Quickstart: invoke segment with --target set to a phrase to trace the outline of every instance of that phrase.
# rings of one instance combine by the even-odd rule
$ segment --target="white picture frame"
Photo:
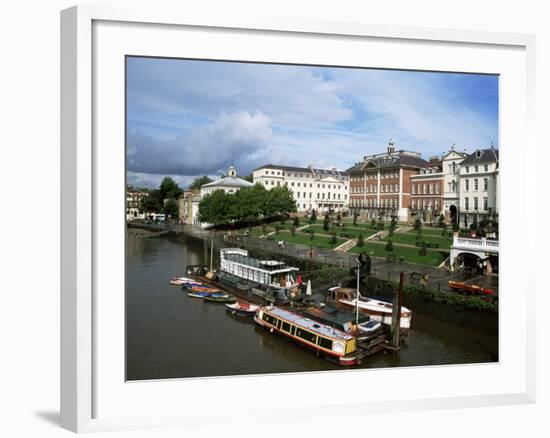
[[[198,16],[189,11],[140,10],[90,6],[77,6],[61,12],[61,258],[61,426],[76,432],[198,424],[203,418],[182,407],[167,410],[165,406],[148,407],[150,415],[146,417],[134,406],[116,411],[116,406],[103,408],[100,394],[108,394],[110,384],[120,373],[116,366],[105,362],[106,354],[97,354],[103,348],[118,355],[117,348],[125,349],[120,343],[120,325],[103,324],[104,319],[114,321],[120,300],[107,309],[108,300],[98,300],[98,294],[109,277],[102,268],[104,247],[99,240],[108,233],[98,211],[112,211],[116,217],[116,199],[123,199],[122,190],[111,199],[104,196],[103,181],[111,174],[124,170],[104,167],[105,151],[97,155],[97,140],[105,138],[95,124],[102,121],[99,109],[104,103],[96,93],[103,71],[94,62],[103,57],[102,32],[107,32],[113,47],[109,56],[118,56],[125,51],[124,42],[117,32],[141,32],[141,27],[161,39],[149,38],[148,49],[163,55],[170,51],[169,44],[161,45],[163,33],[184,30],[207,35],[231,31],[239,38],[246,38],[252,59],[255,45],[265,36],[272,39],[303,38],[314,48],[326,39],[357,44],[382,42],[388,46],[406,45],[421,50],[457,50],[457,55],[452,63],[441,58],[417,68],[439,70],[470,71],[476,62],[488,62],[472,56],[470,68],[459,56],[463,50],[484,50],[501,54],[495,55],[495,68],[487,68],[482,72],[504,74],[508,64],[517,83],[507,85],[501,101],[501,123],[522,116],[503,136],[502,192],[507,194],[502,200],[502,267],[511,266],[512,262],[506,253],[521,243],[521,239],[509,232],[521,217],[506,205],[509,197],[536,209],[534,169],[529,169],[526,161],[516,157],[516,153],[535,154],[533,133],[535,40],[531,35],[376,25],[360,23],[317,22],[300,19],[242,18],[238,20],[212,16]],[[513,364],[501,375],[503,390],[498,390],[497,382],[489,382],[477,392],[465,385],[446,392],[413,387],[407,394],[389,393],[387,397],[358,395],[344,403],[338,400],[324,401],[314,397],[299,406],[306,416],[359,415],[364,413],[528,403],[535,400],[535,330],[534,289],[530,265],[526,260],[514,261],[519,274],[502,276],[501,342],[502,352],[500,362],[491,369],[476,368],[475,373],[498,372]],[[119,382],[124,391],[113,391],[113,404],[123,406],[121,397],[146,398],[179,385],[200,401],[202,391],[217,391],[221,399],[231,391],[232,385],[258,385],[258,379],[279,384],[297,384],[297,375],[238,378],[198,379],[137,384]],[[360,375],[374,389],[376,373],[398,379],[445,379],[450,373],[468,375],[468,366],[456,366],[450,371],[439,372],[438,367],[412,370],[378,370]],[[350,384],[359,374],[339,372],[314,376],[342,385]],[[219,422],[229,422],[235,413],[262,418],[262,412],[244,406],[219,417]],[[119,164],[124,145],[114,141],[112,166]],[[518,346],[515,358],[507,354],[505,341],[513,338]],[[506,291],[507,287],[516,290],[516,308],[512,309]],[[393,60],[379,65],[391,68],[403,68],[404,60]],[[117,335],[108,347],[104,331],[112,329]],[[522,144],[515,151],[505,146],[510,139]],[[506,176],[510,161],[515,162],[515,177]],[[509,317],[515,310],[517,327],[509,327]],[[119,223],[111,232],[120,234],[124,229]],[[123,118],[114,117],[112,124],[124,123]],[[270,56],[276,57],[276,45],[272,45]],[[290,53],[288,61],[298,61]],[[95,25],[107,24],[101,31]],[[131,394],[121,394],[129,387]],[[414,68],[414,59],[407,66]],[[115,88],[111,92],[124,94]]]

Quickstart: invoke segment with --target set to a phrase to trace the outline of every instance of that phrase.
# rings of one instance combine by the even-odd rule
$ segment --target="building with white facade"
[[[467,228],[473,223],[498,214],[498,191],[499,159],[498,150],[493,148],[488,149],[479,149],[466,157],[460,164],[459,212],[458,213],[459,225],[463,228]]]
[[[131,186],[127,186],[126,220],[131,221],[140,219],[144,219],[146,216],[144,212],[140,210],[141,205],[141,201],[149,194]]]
[[[321,211],[347,211],[349,203],[349,177],[346,172],[335,169],[322,169],[311,167],[296,167],[270,164],[266,164],[253,171],[253,182],[263,184],[267,190],[279,186],[286,186],[291,191],[296,202],[297,212],[308,212],[312,210]]]
[[[445,216],[445,220],[450,223],[455,222],[458,218],[458,213],[460,202],[460,165],[467,155],[467,154],[456,151],[453,147],[442,159],[443,183],[443,212]]]

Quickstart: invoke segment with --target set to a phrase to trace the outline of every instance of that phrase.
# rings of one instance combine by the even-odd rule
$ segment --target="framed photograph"
[[[531,263],[517,251],[536,251],[519,231],[525,224],[525,211],[535,211],[533,155],[534,37],[527,35],[272,19],[235,21],[170,12],[76,7],[62,11],[61,47],[62,53],[62,322],[62,427],[75,431],[198,425],[213,418],[203,407],[216,402],[216,423],[269,418],[273,415],[338,416],[378,412],[527,403],[534,401],[534,293]]]

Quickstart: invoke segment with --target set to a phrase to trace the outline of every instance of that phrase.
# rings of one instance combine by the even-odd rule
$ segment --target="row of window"
[[[432,200],[418,199],[413,199],[412,202],[412,208],[415,209],[432,209],[438,211],[440,207],[440,201],[436,198],[432,204]]]
[[[412,187],[412,194],[439,194],[440,192],[440,184],[438,183],[425,183],[421,184],[413,184]]]
[[[351,186],[351,193],[377,193],[378,187],[374,184],[370,184],[366,186]],[[380,193],[397,193],[399,190],[399,184],[381,184],[380,187]]]
[[[329,338],[325,338],[293,324],[289,323],[271,315],[264,313],[262,319],[278,329],[290,334],[290,335],[298,337],[306,341],[320,346],[331,351],[333,346],[333,341]]]
[[[266,175],[283,176],[299,178],[314,178],[314,177],[313,173],[308,173],[290,172],[270,170],[265,170],[264,173]],[[333,173],[329,173],[329,174],[341,177],[344,181],[348,178],[342,175],[338,172]]]
[[[483,167],[483,171],[487,172],[488,170],[488,164],[484,164]],[[475,173],[479,172],[479,166],[477,165],[474,166],[474,171]],[[466,173],[470,173],[470,166],[465,166],[465,171]]]
[[[333,185],[329,184],[316,184],[317,188],[328,189],[347,190],[347,186],[345,186],[334,184]],[[276,181],[270,180],[272,181],[265,180],[264,183],[267,187],[269,185],[273,186],[275,185],[280,186],[281,181]],[[290,185],[292,187],[296,186],[297,187],[308,187],[307,183],[302,183],[298,182],[295,186],[295,182],[291,182]],[[309,182],[309,187],[313,189],[313,184]],[[284,186],[289,186],[288,182],[284,182]]]
[[[379,177],[377,173],[368,174],[368,173],[361,176],[354,176],[350,177],[350,181],[358,181],[371,180],[375,180]],[[399,172],[395,172],[391,171],[393,172],[381,172],[380,174],[380,178],[382,179],[395,178],[399,178]]]
[[[294,194],[296,198],[306,198],[308,197],[306,192],[296,192]],[[337,199],[340,200],[342,199],[340,193],[336,194],[333,194],[332,199],[335,200]],[[317,193],[317,199],[325,199],[325,193]],[[332,193],[328,192],[326,198],[330,200],[331,198],[331,194]],[[309,199],[313,198],[312,197],[312,193],[310,191],[309,193]],[[344,200],[347,200],[347,195],[344,195]],[[302,196],[300,196],[301,194],[302,193]]]
[[[479,188],[479,179],[474,177],[473,182],[473,190],[478,192]],[[470,188],[470,179],[465,179],[464,182],[464,190],[469,192]],[[487,192],[489,184],[488,182],[488,178],[483,178],[483,190]]]
[[[473,197],[473,207],[472,211],[479,211],[479,201],[478,197]],[[482,201],[482,210],[487,212],[488,208],[488,198],[484,197]],[[464,210],[469,212],[470,208],[470,198],[464,198]]]
[[[369,198],[365,199],[351,199],[351,207],[369,207],[392,208],[398,208],[399,202],[397,198],[389,198],[381,199],[379,204],[377,198]]]

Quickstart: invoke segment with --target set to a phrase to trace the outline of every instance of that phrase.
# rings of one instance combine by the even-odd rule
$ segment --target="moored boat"
[[[236,298],[230,295],[225,294],[225,295],[214,294],[210,294],[203,297],[204,301],[219,303],[234,303],[236,300]]]
[[[327,359],[334,361],[340,365],[345,366],[359,365],[363,356],[358,352],[356,339],[351,335],[319,322],[282,308],[274,306],[260,307],[253,320],[259,325],[266,328],[271,332],[275,332],[283,335],[315,351]]]
[[[228,311],[234,314],[245,316],[252,316],[259,310],[260,306],[256,305],[243,301],[237,301],[233,303],[229,303],[225,305]]]
[[[175,276],[177,277],[172,277],[169,282],[173,285],[177,285],[180,286],[180,285],[196,283],[196,281],[190,278],[186,277],[179,277]]]
[[[211,292],[207,291],[190,291],[189,293],[188,291],[188,296],[195,298],[200,298],[204,299],[207,297],[227,298],[230,296],[224,292],[218,291]]]
[[[382,300],[366,297],[359,295],[359,299],[357,302],[357,293],[355,289],[337,287],[329,288],[330,293],[327,300],[335,302],[350,309],[355,309],[358,307],[359,312],[367,315],[373,320],[378,321],[386,325],[391,325],[392,319],[393,304]],[[400,327],[403,332],[407,332],[410,328],[412,313],[408,308],[401,306]]]

